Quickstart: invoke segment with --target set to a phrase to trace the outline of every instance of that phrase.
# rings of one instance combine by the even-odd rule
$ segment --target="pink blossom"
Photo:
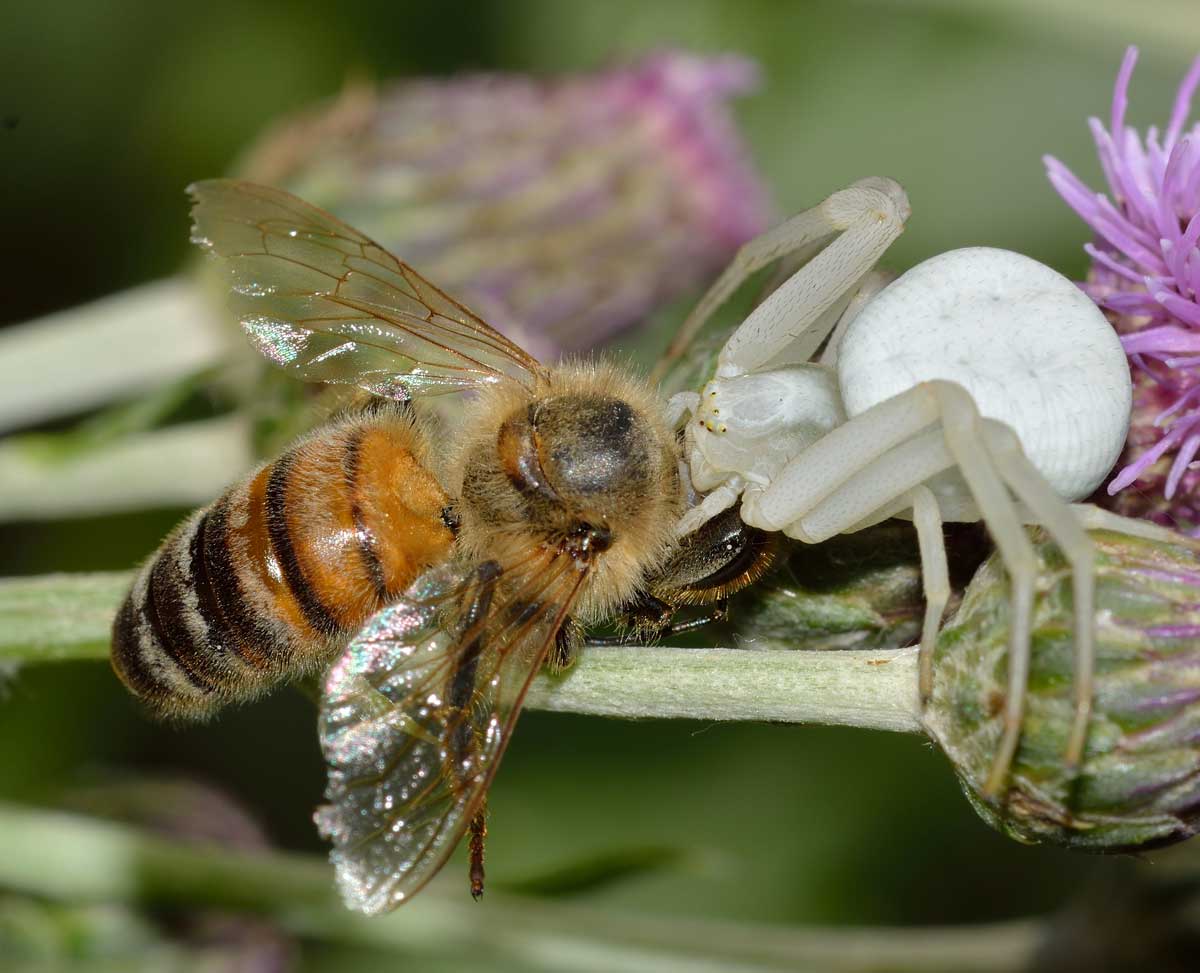
[[[765,230],[771,214],[765,190],[732,118],[729,101],[757,85],[756,65],[740,57],[664,52],[598,72],[542,78],[512,73],[401,81],[380,87],[354,86],[335,102],[276,126],[247,156],[241,174],[294,191],[370,234],[541,358],[591,348],[704,283],[727,263],[740,245]]]
[[[1160,486],[1167,501],[1183,487],[1190,494],[1198,478],[1190,473],[1200,445],[1200,243],[1200,124],[1187,125],[1193,95],[1200,81],[1200,57],[1192,65],[1180,85],[1165,133],[1151,126],[1144,136],[1126,124],[1127,94],[1138,51],[1131,46],[1126,53],[1117,76],[1108,129],[1095,117],[1089,122],[1110,194],[1094,192],[1055,157],[1044,157],[1049,180],[1062,197],[1096,233],[1085,249],[1093,263],[1084,289],[1113,319],[1139,381],[1132,432],[1125,457],[1126,464],[1107,486],[1110,496],[1140,480],[1142,486]],[[1171,510],[1159,506],[1160,519],[1173,520]]]

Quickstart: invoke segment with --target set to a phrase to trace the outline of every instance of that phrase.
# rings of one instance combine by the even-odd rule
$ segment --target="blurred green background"
[[[886,261],[897,269],[951,247],[986,243],[1025,251],[1076,278],[1084,272],[1084,229],[1044,181],[1040,155],[1051,151],[1096,186],[1100,178],[1084,120],[1107,112],[1113,77],[1126,43],[1142,46],[1129,117],[1139,126],[1166,121],[1177,80],[1200,45],[1200,21],[1191,2],[774,2],[755,0],[564,2],[528,0],[447,5],[371,0],[155,4],[139,0],[8,4],[0,37],[0,215],[8,245],[1,321],[19,321],[170,273],[187,257],[186,182],[223,172],[248,141],[276,116],[337,92],[347,77],[384,78],[474,70],[556,72],[589,69],[662,46],[743,53],[762,64],[763,89],[737,104],[738,117],[782,214],[803,208],[857,177],[885,173],[906,185],[915,210],[907,232]],[[921,924],[990,920],[1055,910],[1089,877],[1115,863],[1013,844],[987,830],[961,796],[943,758],[920,739],[859,731],[760,725],[635,724],[535,713],[526,715],[494,788],[489,870],[497,884],[527,880],[580,860],[653,848],[679,851],[672,863],[589,892],[588,901],[614,910],[788,923]],[[321,850],[309,817],[324,785],[309,702],[289,691],[191,730],[149,725],[105,666],[82,665],[25,671],[5,688],[0,710],[0,798],[48,799],[61,784],[134,769],[194,773],[243,800],[282,848]],[[0,575],[129,567],[154,548],[182,511],[0,528]]]

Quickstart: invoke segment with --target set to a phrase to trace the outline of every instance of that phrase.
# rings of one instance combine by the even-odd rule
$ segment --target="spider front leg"
[[[866,304],[896,279],[896,273],[876,269],[864,276],[840,317],[817,361],[827,367],[835,369],[838,349],[842,337]]]
[[[690,534],[736,504],[746,485],[741,476],[733,475],[705,495],[702,500],[683,515],[676,526],[676,536],[682,538]]]
[[[666,424],[672,429],[676,429],[687,415],[696,413],[700,404],[700,394],[695,392],[681,392],[674,395],[668,400],[665,411]]]
[[[742,375],[770,361],[786,348],[791,362],[807,361],[836,322],[857,286],[903,229],[911,210],[903,189],[891,179],[870,177],[832,195],[816,207],[797,215],[743,246],[730,264],[686,319],[652,373],[652,380],[660,380],[670,365],[679,358],[712,314],[750,275],[785,255],[807,251],[820,251],[764,301],[733,334],[721,352],[719,369]],[[803,347],[788,348],[796,342]]]

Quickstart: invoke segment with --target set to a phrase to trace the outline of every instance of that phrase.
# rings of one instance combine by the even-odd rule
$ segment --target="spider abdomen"
[[[1131,400],[1131,383],[1126,357],[1114,330],[1094,304],[1075,284],[1029,257],[993,248],[966,248],[938,255],[910,270],[873,299],[847,329],[838,348],[839,381],[847,413],[851,417],[922,382],[938,379],[957,383],[967,389],[983,416],[1003,422],[1015,431],[1025,451],[1060,496],[1074,500],[1092,493],[1116,462],[1127,435]]]

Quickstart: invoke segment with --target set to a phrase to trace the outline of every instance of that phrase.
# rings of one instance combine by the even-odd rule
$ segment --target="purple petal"
[[[1165,486],[1164,495],[1168,500],[1174,496],[1178,485],[1200,447],[1200,434],[1193,433],[1185,440],[1172,464]],[[1193,428],[1200,423],[1199,419],[1191,424]]]
[[[1112,495],[1135,481],[1145,469],[1157,462],[1175,443],[1179,438],[1173,432],[1168,434],[1161,440],[1135,460],[1120,471],[1107,488],[1107,492]]]
[[[1191,108],[1191,101],[1198,84],[1200,84],[1200,57],[1197,57],[1193,62],[1180,87],[1175,100],[1169,125],[1166,143],[1168,147],[1173,146],[1178,138]]]
[[[1188,406],[1200,396],[1200,387],[1193,387],[1180,394],[1176,401],[1161,412],[1155,421],[1155,425],[1162,426],[1171,425],[1171,434],[1180,438],[1191,423],[1192,416],[1186,416],[1182,417],[1174,423],[1168,423],[1169,418]]]
[[[1110,130],[1115,133],[1123,130],[1128,101],[1128,87],[1138,56],[1138,50],[1136,46],[1129,46],[1126,51],[1119,70],[1114,88]]]
[[[1084,245],[1084,251],[1096,262],[1129,281],[1136,284],[1142,284],[1143,278],[1130,268],[1116,260],[1098,248],[1092,242]]]
[[[1099,302],[1106,308],[1123,315],[1151,315],[1163,312],[1162,306],[1153,300],[1149,294],[1133,292],[1118,292],[1107,296]]]
[[[1127,335],[1121,336],[1121,342],[1127,353],[1150,351],[1168,352],[1173,351],[1193,351],[1200,352],[1200,335],[1191,330],[1172,325],[1157,327]]]
[[[1102,196],[1093,191],[1056,158],[1048,155],[1043,157],[1049,181],[1068,205],[1083,219],[1090,224],[1098,215],[1096,200]]]
[[[1175,316],[1186,323],[1200,327],[1200,308],[1193,302],[1187,300],[1174,293],[1164,290],[1155,290],[1153,294],[1154,299],[1166,308]]]

